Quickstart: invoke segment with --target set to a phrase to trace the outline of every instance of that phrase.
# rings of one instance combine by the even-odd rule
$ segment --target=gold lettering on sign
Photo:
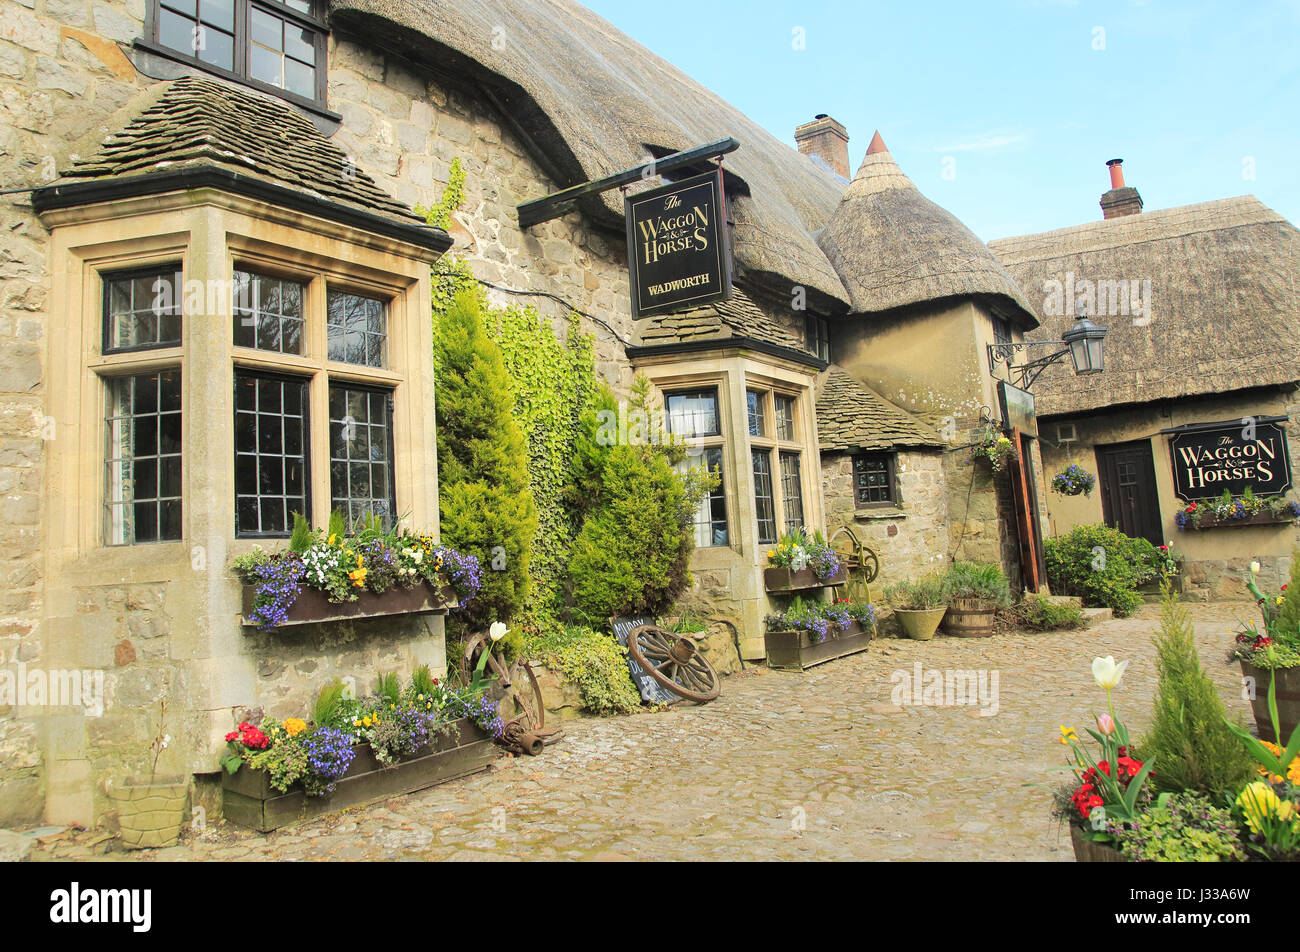
[[[695,205],[688,211],[678,211],[681,207],[680,197],[673,195],[665,201],[664,212],[672,211],[676,214],[665,214],[638,222],[641,238],[642,262],[647,265],[658,263],[662,259],[685,251],[703,252],[709,249],[708,231],[711,212],[710,203]]]

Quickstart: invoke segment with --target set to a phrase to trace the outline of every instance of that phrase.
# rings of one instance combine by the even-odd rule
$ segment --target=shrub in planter
[[[1107,832],[1126,859],[1135,862],[1231,862],[1244,860],[1245,855],[1240,842],[1238,826],[1230,811],[1215,806],[1209,797],[1193,793],[1161,794],[1132,821],[1107,823]]]
[[[1011,603],[1009,582],[1001,566],[994,563],[979,563],[958,561],[942,577],[943,594],[949,603],[958,599],[967,599],[990,603],[999,607],[1008,607]]]
[[[1143,603],[1137,587],[1156,576],[1158,559],[1157,548],[1145,539],[1133,539],[1110,527],[1095,525],[1076,527],[1065,535],[1045,540],[1044,547],[1049,583],[1055,592],[1081,597],[1087,605],[1111,608],[1117,616],[1127,617]]]
[[[933,574],[916,581],[905,581],[886,587],[885,600],[893,607],[900,626],[905,634],[916,640],[931,640],[948,609],[941,576]]]
[[[524,648],[525,656],[537,661],[578,685],[584,710],[597,715],[626,714],[641,708],[641,697],[631,678],[626,651],[614,637],[587,627],[550,625],[542,629],[535,629],[528,633]]]
[[[817,530],[810,539],[801,528],[780,537],[776,547],[767,553],[769,567],[789,569],[792,574],[810,570],[817,581],[826,582],[839,576],[843,567],[843,560],[826,542],[821,532]]]
[[[1082,609],[1073,603],[1055,602],[1043,595],[1030,594],[1011,612],[1012,624],[1030,631],[1069,630],[1081,627],[1083,623]]]

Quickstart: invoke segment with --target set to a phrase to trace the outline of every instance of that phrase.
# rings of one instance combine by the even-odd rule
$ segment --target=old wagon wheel
[[[866,584],[874,582],[878,578],[880,568],[878,555],[875,551],[861,542],[851,527],[843,526],[831,536],[830,544],[843,558],[851,576],[856,572],[860,581]]]
[[[720,692],[720,681],[716,672],[691,639],[679,636],[653,625],[641,625],[632,629],[628,636],[628,649],[630,657],[659,684],[685,699],[705,704],[717,698]]]
[[[507,666],[499,655],[491,649],[492,643],[488,635],[481,633],[467,641],[460,668],[462,682],[469,685],[484,650],[492,651],[485,665],[485,671],[495,676],[491,691],[502,701],[510,700],[514,709],[503,711],[502,715],[509,725],[518,728],[513,733],[523,732],[541,734],[545,725],[545,708],[540,687],[532,668],[526,660]]]

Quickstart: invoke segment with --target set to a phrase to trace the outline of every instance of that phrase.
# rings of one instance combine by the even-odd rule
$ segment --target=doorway
[[[1144,538],[1157,546],[1164,545],[1162,523],[1151,444],[1148,440],[1096,447],[1104,522],[1133,538]]]

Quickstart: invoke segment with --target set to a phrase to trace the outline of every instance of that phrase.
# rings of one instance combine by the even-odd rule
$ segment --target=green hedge
[[[1148,540],[1131,538],[1115,529],[1101,525],[1076,527],[1065,535],[1045,540],[1044,545],[1049,583],[1055,593],[1081,597],[1087,606],[1111,608],[1118,617],[1130,615],[1143,603],[1137,587],[1155,577],[1156,549]]]

